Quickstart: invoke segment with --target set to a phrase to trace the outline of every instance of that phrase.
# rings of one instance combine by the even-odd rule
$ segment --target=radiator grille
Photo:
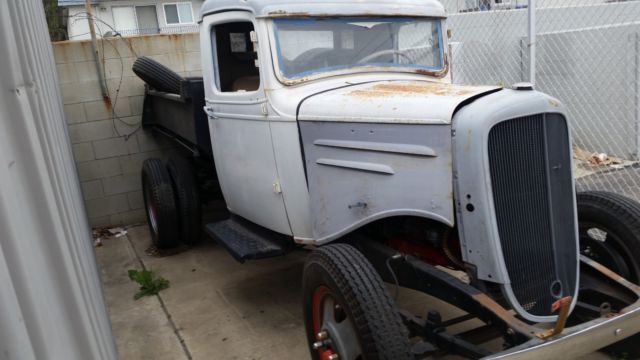
[[[553,114],[542,114],[500,122],[490,131],[488,147],[491,181],[499,235],[507,270],[511,281],[511,288],[518,303],[528,313],[535,316],[552,316],[551,305],[557,298],[574,294],[577,277],[577,236],[575,229],[570,147],[566,122],[562,116]]]

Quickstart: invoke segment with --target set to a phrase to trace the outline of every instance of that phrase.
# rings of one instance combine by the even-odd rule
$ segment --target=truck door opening
[[[234,22],[217,25],[213,28],[216,49],[215,54],[217,58],[216,77],[216,85],[221,92],[246,92],[258,90],[260,84],[259,69],[257,65],[257,53],[255,48],[255,44],[252,40],[252,33],[254,29],[252,22]]]

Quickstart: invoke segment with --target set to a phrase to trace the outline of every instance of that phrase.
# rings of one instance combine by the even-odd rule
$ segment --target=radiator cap
[[[514,90],[523,91],[530,91],[534,90],[534,86],[532,83],[526,82],[519,82],[521,83],[516,83],[512,85],[512,89]]]

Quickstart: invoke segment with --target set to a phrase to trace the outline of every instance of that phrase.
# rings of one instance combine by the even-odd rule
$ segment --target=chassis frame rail
[[[463,310],[484,322],[488,326],[498,330],[502,334],[508,349],[498,353],[490,353],[466,340],[461,336],[447,334],[445,330],[448,322],[439,320],[439,314],[430,312],[425,319],[401,311],[412,336],[418,336],[442,349],[471,358],[502,359],[516,358],[521,359],[566,359],[584,355],[625,339],[640,332],[640,287],[629,282],[598,263],[584,256],[580,259],[583,267],[598,275],[608,288],[614,287],[625,294],[620,297],[633,300],[617,312],[611,312],[592,320],[566,328],[562,334],[544,339],[543,335],[548,329],[547,324],[532,324],[518,318],[514,312],[505,308],[492,298],[478,289],[435,267],[409,255],[398,256],[398,251],[372,240],[358,239],[353,244],[366,256],[386,282],[395,283],[394,274],[400,286],[428,294]],[[393,275],[389,270],[387,264],[392,265]],[[388,259],[395,259],[391,264]]]

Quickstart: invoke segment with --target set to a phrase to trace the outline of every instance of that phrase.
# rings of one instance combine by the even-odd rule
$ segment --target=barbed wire
[[[107,96],[111,95],[107,79],[105,51],[105,40],[112,47],[115,52],[120,63],[120,76],[115,91],[114,99],[111,102],[111,113],[112,127],[117,137],[122,137],[126,141],[141,129],[142,119],[133,124],[126,121],[118,115],[116,109],[124,77],[124,60],[117,46],[112,42],[112,38],[102,36],[99,40],[101,45],[101,51],[100,51],[102,67],[102,80],[107,91]],[[103,20],[94,15],[87,12],[79,12],[69,17],[74,17],[73,21],[83,20],[93,21],[101,34],[104,34],[101,26],[105,26],[114,32],[114,37],[120,37],[121,41],[126,41],[116,30],[115,28]],[[134,129],[126,134],[121,134],[115,122],[116,120],[129,127]],[[136,58],[139,57],[133,46],[129,42],[128,46]]]

